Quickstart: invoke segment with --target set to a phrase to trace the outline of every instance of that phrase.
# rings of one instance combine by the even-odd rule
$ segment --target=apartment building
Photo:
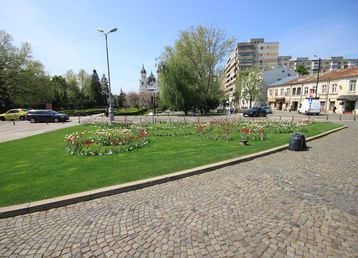
[[[229,101],[230,105],[235,101],[236,78],[238,73],[243,70],[254,67],[256,67],[261,71],[265,71],[273,69],[273,67],[277,66],[277,60],[279,49],[279,42],[264,42],[264,38],[253,38],[246,42],[241,42],[237,44],[235,48],[230,55],[225,65],[224,70],[225,77],[224,79],[223,90],[226,96]]]
[[[292,80],[287,80],[276,82],[268,86],[267,93],[268,102],[271,107],[276,110],[288,110],[291,106],[293,110],[297,110],[298,106],[305,98],[309,97],[310,92],[313,92],[315,97],[319,98],[322,112],[331,112],[335,106],[337,108],[336,113],[343,113],[358,112],[358,91],[357,87],[358,75],[358,66],[349,68],[326,72],[320,75],[317,89],[317,75],[313,74],[299,77]]]
[[[344,57],[340,56],[333,56],[326,59],[321,59],[320,64],[318,59],[310,59],[307,57],[301,57],[289,60],[289,63],[288,68],[294,70],[296,70],[297,66],[301,64],[305,67],[310,74],[314,74],[318,72],[318,68],[320,65],[320,73],[348,68],[358,66],[358,59],[345,59]]]

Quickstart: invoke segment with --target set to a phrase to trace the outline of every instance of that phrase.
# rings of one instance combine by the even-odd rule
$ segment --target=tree
[[[298,64],[296,68],[296,72],[300,75],[308,75],[309,73],[308,71],[303,64]]]
[[[106,74],[103,74],[101,80],[101,88],[102,98],[102,102],[105,106],[106,105],[109,103],[108,97],[109,99],[109,90],[108,81],[105,75]],[[113,96],[112,94],[112,98],[113,100]]]
[[[93,105],[99,107],[104,106],[103,100],[102,87],[96,70],[94,69],[92,73],[91,80],[91,88],[90,99],[93,103]]]
[[[193,108],[197,108],[206,113],[210,108],[214,108],[219,104],[220,96],[220,85],[219,74],[222,67],[222,62],[227,53],[233,48],[234,39],[227,39],[223,31],[212,27],[208,28],[203,26],[199,26],[186,31],[180,32],[179,37],[173,48],[166,47],[162,56],[159,74],[161,93],[161,99],[170,107],[178,107],[186,112]]]
[[[83,94],[81,94],[81,91],[78,85],[77,75],[71,70],[69,70],[68,72],[67,70],[65,77],[67,85],[67,94],[69,99],[68,106],[69,107],[78,109],[76,108],[78,108],[82,106],[81,104],[83,103]]]
[[[114,106],[119,107],[124,107],[126,104],[126,95],[121,88],[119,95],[114,95]]]
[[[237,87],[236,92],[236,94],[240,96],[244,99],[249,100],[249,106],[251,109],[252,105],[252,101],[256,100],[259,97],[260,93],[260,89],[263,82],[263,78],[262,73],[255,69],[250,69],[242,71],[241,71],[238,76],[236,82]]]
[[[130,93],[126,94],[126,100],[127,104],[131,107],[135,107],[135,108],[139,109],[139,94],[134,92],[128,92]]]
[[[44,69],[42,64],[36,61],[29,61],[26,68],[17,73],[16,78],[16,86],[11,88],[12,100],[16,106],[36,107],[42,107],[47,103],[51,103],[54,98],[54,88],[50,77],[45,74]]]
[[[178,109],[183,111],[187,115],[190,110],[194,109],[198,105],[200,101],[199,96],[196,91],[198,83],[198,78],[191,68],[184,62],[180,56],[174,55],[172,57],[167,59],[164,66],[162,68],[159,77],[160,86],[161,85],[165,86],[161,88],[160,94],[162,102],[162,105],[166,105],[174,109]]]
[[[68,109],[69,104],[68,89],[68,85],[65,78],[64,77],[55,75],[55,76],[52,77],[52,81],[54,88],[54,98],[53,105],[56,107],[67,107]]]
[[[47,103],[51,103],[54,97],[53,85],[49,76],[45,73],[43,65],[38,61],[32,59],[31,54],[31,46],[27,43],[23,43],[21,47],[19,48],[13,45],[13,41],[10,35],[4,31],[0,31],[0,108],[3,109],[13,106],[30,107],[42,107]]]
[[[140,93],[139,94],[139,105],[143,108],[147,108],[153,107],[153,101],[154,93],[152,92],[142,92]]]

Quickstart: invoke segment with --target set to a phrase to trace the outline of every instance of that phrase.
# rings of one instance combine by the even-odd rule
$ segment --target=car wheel
[[[32,123],[36,123],[36,120],[33,118],[31,118],[30,121]]]
[[[58,118],[54,118],[54,122],[57,123],[59,122],[59,119]]]
[[[20,116],[19,119],[21,120],[25,120],[25,117],[24,116]]]
[[[0,117],[1,122],[2,121],[5,121],[5,117]]]

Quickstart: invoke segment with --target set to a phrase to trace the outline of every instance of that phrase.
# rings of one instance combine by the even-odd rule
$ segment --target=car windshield
[[[252,107],[254,108],[249,109],[249,111],[258,111],[260,109],[256,107]]]

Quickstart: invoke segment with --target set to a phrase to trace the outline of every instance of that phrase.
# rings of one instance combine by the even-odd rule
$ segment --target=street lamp
[[[317,98],[318,85],[319,79],[320,68],[321,58],[316,55],[313,56],[317,58],[318,58],[318,69],[317,78],[316,85],[315,98]]]
[[[108,79],[108,83],[109,101],[109,105],[108,112],[110,120],[110,123],[113,124],[114,122],[114,117],[112,107],[112,101],[111,90],[110,73],[109,62],[108,45],[107,35],[110,33],[118,31],[117,30],[117,28],[113,28],[108,32],[103,32],[105,31],[101,29],[97,29],[97,30],[105,35],[106,49],[107,63]]]

